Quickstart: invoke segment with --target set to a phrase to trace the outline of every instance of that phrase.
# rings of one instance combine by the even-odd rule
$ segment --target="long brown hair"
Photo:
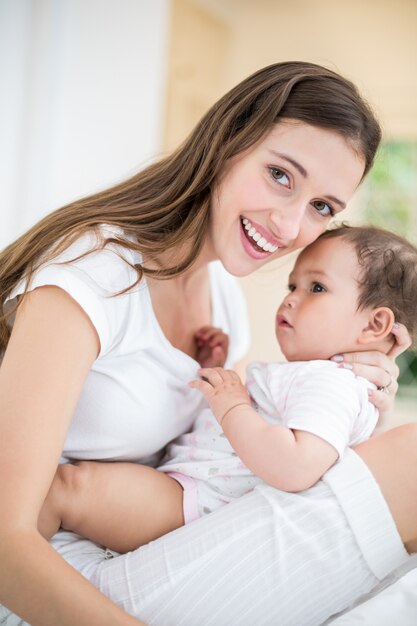
[[[29,278],[40,264],[56,256],[82,234],[104,223],[120,227],[126,235],[101,241],[103,246],[112,241],[124,247],[137,250],[149,259],[157,259],[160,254],[188,242],[188,252],[170,267],[156,271],[137,265],[138,282],[144,274],[153,274],[160,278],[168,278],[182,273],[192,265],[202,247],[207,230],[212,190],[227,160],[257,143],[280,118],[292,118],[320,127],[336,131],[351,142],[365,160],[365,174],[371,166],[380,140],[380,128],[371,110],[352,83],[331,70],[314,64],[302,62],[289,62],[269,65],[243,81],[214,104],[185,141],[176,151],[123,182],[103,191],[72,203],[48,215],[0,253],[0,306],[3,313],[5,300],[23,276]],[[4,314],[0,319],[0,354],[5,348],[10,334]]]

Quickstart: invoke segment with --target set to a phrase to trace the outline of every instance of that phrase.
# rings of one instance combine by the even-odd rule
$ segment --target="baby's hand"
[[[226,414],[233,408],[239,405],[244,405],[251,406],[250,397],[245,387],[242,383],[237,373],[231,370],[225,370],[219,367],[214,368],[204,368],[197,371],[202,378],[189,383],[190,387],[197,389],[203,394],[210,406],[216,418],[220,424]]]
[[[202,367],[211,367],[224,366],[227,357],[229,340],[228,336],[220,329],[209,326],[205,326],[195,333],[195,339],[197,347],[197,360]]]

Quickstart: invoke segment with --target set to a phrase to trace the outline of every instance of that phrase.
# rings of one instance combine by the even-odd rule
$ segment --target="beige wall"
[[[376,107],[388,134],[417,137],[417,1],[413,0],[295,0],[288,2],[277,0],[225,0],[235,7],[233,18],[233,42],[230,59],[230,77],[234,82],[263,65],[282,60],[307,60],[327,65],[353,79]]]
[[[201,115],[224,91],[255,70],[270,63],[287,60],[306,60],[323,64],[339,71],[354,81],[373,104],[382,121],[386,134],[395,137],[417,137],[417,0],[238,0],[173,0],[173,18],[171,36],[170,66],[166,123],[166,148],[171,149],[181,141]],[[241,280],[248,301],[252,324],[252,346],[250,358],[270,360],[279,357],[273,333],[274,310],[285,292],[286,276],[292,263],[288,258]]]
[[[228,86],[225,76],[226,61],[230,56],[230,44],[232,40],[232,33],[229,24],[211,12],[188,0],[173,0],[168,68],[168,79],[166,103],[165,136],[165,146],[168,151],[175,148],[185,137],[188,132],[212,104],[227,90]]]

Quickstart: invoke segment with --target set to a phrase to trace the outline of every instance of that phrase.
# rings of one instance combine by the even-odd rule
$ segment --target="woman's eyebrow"
[[[270,153],[276,156],[285,160],[294,166],[304,178],[308,178],[308,174],[305,168],[299,163],[292,158],[285,154],[277,152],[277,151],[270,149]]]
[[[340,206],[342,210],[346,208],[346,203],[343,202],[335,197],[331,195],[327,195],[324,197],[336,203]]]
[[[305,178],[308,178],[308,173],[305,168],[291,157],[283,153],[280,153],[270,148],[269,152],[274,155],[285,160],[295,167],[300,174]],[[346,203],[331,195],[326,195],[325,197],[334,202],[340,206],[342,210],[346,207]]]

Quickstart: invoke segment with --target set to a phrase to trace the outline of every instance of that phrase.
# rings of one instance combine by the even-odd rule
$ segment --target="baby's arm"
[[[182,509],[182,489],[179,483],[166,474],[152,468],[132,463],[79,462],[72,464],[64,464],[59,466],[38,520],[39,532],[48,540],[61,527],[119,552],[125,552],[135,549],[184,524]]]
[[[218,368],[199,370],[203,380],[193,381],[190,385],[202,392],[233,447],[241,459],[250,470],[270,485],[286,491],[300,491],[308,488],[317,482],[324,473],[334,464],[338,457],[336,449],[330,444],[316,435],[303,431],[293,430],[281,425],[269,424],[252,408],[249,395],[236,373]]]

